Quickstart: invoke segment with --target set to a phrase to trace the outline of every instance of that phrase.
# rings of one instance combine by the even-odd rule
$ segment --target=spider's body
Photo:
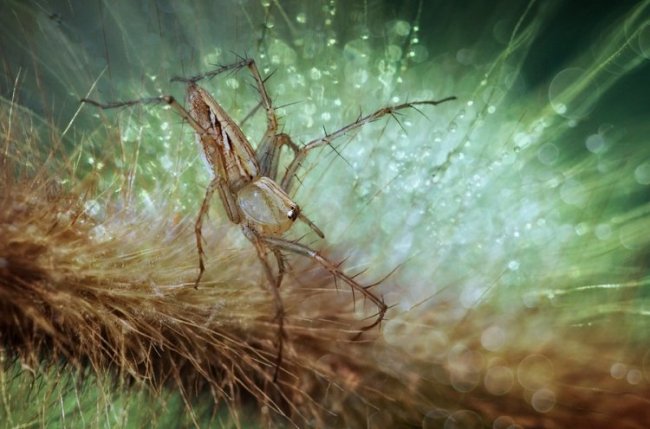
[[[199,273],[194,286],[199,286],[205,268],[201,233],[203,220],[208,213],[211,196],[217,191],[229,220],[234,224],[240,225],[244,234],[255,247],[266,278],[264,285],[274,299],[278,324],[278,351],[275,380],[281,363],[284,332],[284,310],[279,290],[285,271],[283,254],[288,252],[304,256],[321,265],[337,279],[349,285],[353,293],[360,293],[377,307],[377,313],[373,322],[361,329],[360,333],[381,323],[388,308],[384,301],[370,290],[370,286],[363,286],[318,252],[296,241],[288,240],[282,237],[298,219],[304,222],[320,237],[324,238],[323,233],[301,211],[298,205],[289,196],[292,181],[310,150],[329,144],[336,139],[367,124],[403,109],[423,104],[436,105],[455,98],[450,97],[437,101],[424,101],[405,103],[380,109],[369,115],[362,117],[338,130],[298,147],[287,134],[278,132],[278,121],[270,98],[254,61],[250,59],[243,59],[237,63],[225,66],[211,72],[188,79],[174,78],[187,84],[187,111],[170,95],[141,100],[116,103],[103,104],[90,100],[81,100],[103,108],[121,107],[139,103],[168,103],[192,126],[212,174],[212,179],[207,189],[195,226],[196,239],[199,256]],[[256,82],[261,98],[261,106],[266,110],[267,124],[266,132],[256,150],[250,144],[239,126],[207,91],[196,84],[199,80],[214,76],[225,71],[238,69],[248,67]],[[283,174],[279,174],[278,169],[281,147],[286,145],[294,154]],[[268,258],[272,253],[276,263],[272,264]]]

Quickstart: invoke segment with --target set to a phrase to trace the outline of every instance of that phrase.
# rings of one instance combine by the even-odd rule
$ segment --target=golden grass
[[[76,179],[54,130],[45,133],[15,106],[4,104],[2,111],[2,173],[0,177],[0,341],[5,367],[19,361],[24,374],[38,378],[62,377],[62,373],[72,374],[73,384],[101,380],[122,391],[146,389],[149,399],[143,400],[141,413],[155,413],[154,400],[176,391],[184,402],[177,422],[199,426],[224,422],[220,410],[228,410],[230,426],[246,421],[300,427],[500,427],[613,427],[642,427],[650,418],[648,379],[635,384],[609,373],[616,362],[643,369],[643,344],[623,345],[616,329],[585,328],[574,331],[563,320],[563,310],[543,305],[527,313],[499,314],[499,323],[509,320],[505,345],[489,352],[481,343],[481,334],[496,318],[488,300],[461,320],[453,317],[455,302],[401,314],[393,308],[381,330],[366,333],[359,342],[350,340],[364,321],[359,318],[360,301],[355,310],[349,290],[337,290],[330,275],[298,258],[290,258],[292,270],[281,289],[287,312],[285,353],[278,383],[273,382],[276,328],[271,297],[259,286],[263,279],[252,249],[237,240],[227,224],[206,229],[208,264],[204,283],[197,291],[192,286],[198,269],[193,231],[194,217],[175,214],[161,199],[159,213],[138,212],[124,199],[94,192],[92,174]],[[12,404],[3,384],[3,412],[17,428],[21,423]],[[35,426],[48,426],[48,420],[36,418]],[[81,387],[70,389],[78,396]]]

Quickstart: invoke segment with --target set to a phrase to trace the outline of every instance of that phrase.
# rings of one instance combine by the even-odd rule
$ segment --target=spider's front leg
[[[202,231],[203,221],[208,214],[210,201],[213,195],[215,190],[218,190],[219,195],[225,209],[227,216],[232,223],[240,224],[240,214],[236,205],[236,199],[223,178],[219,177],[214,177],[208,186],[195,224],[195,233],[198,255],[199,253],[199,274],[195,282],[194,287],[196,290],[205,271],[204,257],[205,253],[203,249]]]
[[[439,100],[429,100],[409,102],[385,107],[365,116],[359,116],[357,120],[343,127],[336,131],[329,133],[322,137],[311,141],[298,149],[294,150],[295,156],[288,166],[282,179],[279,183],[282,188],[289,193],[291,189],[292,182],[300,166],[310,152],[315,149],[331,143],[336,139],[341,137],[346,134],[357,130],[365,125],[378,120],[388,115],[394,116],[401,110],[411,108],[417,109],[418,105],[437,105],[448,101],[455,100],[456,96],[452,96]]]

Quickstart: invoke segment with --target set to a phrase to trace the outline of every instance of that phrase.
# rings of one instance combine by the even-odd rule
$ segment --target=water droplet
[[[488,392],[494,395],[503,395],[509,392],[512,388],[514,384],[514,373],[510,368],[503,366],[496,366],[489,368],[485,375],[484,382],[485,387]]]
[[[363,69],[358,69],[352,73],[349,77],[352,83],[358,87],[361,87],[368,79],[369,75],[366,69],[362,68]]]
[[[590,100],[597,98],[594,93],[599,90],[594,84],[590,85],[584,85],[584,79],[587,79],[585,70],[576,67],[572,67],[563,70],[556,75],[551,82],[548,93],[550,103],[555,112],[569,119],[576,120],[583,118],[591,111],[593,104]]]
[[[321,71],[315,67],[312,67],[311,71],[310,69],[310,78],[313,80],[319,80],[321,77]]]
[[[642,372],[638,369],[631,369],[628,373],[626,379],[628,383],[634,385],[638,384],[642,381],[643,377],[643,376]]]
[[[515,422],[513,418],[509,416],[498,416],[494,421],[492,427],[492,429],[515,429]]]
[[[549,389],[543,388],[536,391],[532,396],[531,400],[531,404],[535,410],[541,413],[545,413],[551,410],[554,406],[556,402],[556,397],[554,392]]]
[[[231,89],[238,89],[239,87],[239,82],[236,78],[232,77],[226,80],[226,86],[230,88]]]
[[[537,154],[539,161],[543,164],[548,166],[553,165],[557,161],[559,153],[558,149],[555,145],[551,143],[547,143],[540,148]]]
[[[491,326],[484,330],[481,336],[481,343],[484,348],[489,351],[495,351],[502,347],[505,342],[505,335],[504,330],[497,326]]]
[[[356,66],[361,66],[366,65],[370,57],[371,48],[368,42],[364,40],[357,39],[349,42],[345,44],[343,51],[343,58],[347,63],[351,63]]]
[[[512,260],[508,262],[508,269],[512,271],[516,271],[519,269],[520,265],[519,261],[515,260]]]
[[[403,341],[404,337],[408,332],[408,327],[407,323],[399,319],[390,319],[384,324],[383,333],[384,340],[388,343],[394,345],[398,345]]]
[[[307,20],[306,18],[306,14],[304,13],[299,13],[296,17],[296,21],[301,24],[305,24]]]
[[[268,48],[268,53],[270,60],[272,64],[279,64],[288,65],[293,64],[296,60],[297,56],[294,50],[290,46],[283,42],[275,38],[270,44]]]
[[[410,25],[407,21],[401,20],[397,20],[392,24],[391,28],[391,32],[398,36],[404,37],[409,35],[410,29]]]
[[[400,60],[402,55],[402,50],[399,46],[392,44],[386,48],[386,58],[388,61],[395,62]]]
[[[449,415],[449,411],[442,409],[434,409],[427,412],[422,421],[422,429],[439,429],[442,425]]]
[[[458,410],[451,414],[446,420],[444,425],[444,429],[478,429],[483,428],[482,418],[475,412],[470,410]]]
[[[487,110],[488,113],[491,114],[495,113],[496,109],[497,108],[493,105],[490,105]]]
[[[612,229],[610,225],[608,224],[600,224],[596,226],[595,230],[595,234],[598,239],[603,240],[609,239],[612,235]]]
[[[644,185],[650,185],[650,162],[644,162],[635,169],[634,174],[635,179],[639,184]]]
[[[410,53],[409,51],[409,56],[412,60],[412,61],[416,63],[420,63],[426,61],[429,56],[429,52],[428,52],[427,48],[422,45],[414,45],[416,46],[412,46]]]
[[[589,231],[589,227],[587,223],[581,222],[576,225],[574,229],[575,229],[575,231],[578,236],[582,236],[588,233]]]
[[[617,379],[621,379],[624,378],[627,372],[627,368],[625,364],[618,362],[611,365],[610,370],[610,374],[613,378]]]
[[[86,214],[92,217],[96,217],[102,212],[102,208],[100,204],[95,200],[89,200],[84,203],[84,210]]]
[[[456,60],[461,64],[466,65],[470,65],[474,63],[475,61],[476,53],[475,51],[471,49],[463,48],[458,51],[456,55]]]
[[[92,239],[96,241],[97,242],[103,242],[107,241],[111,239],[111,237],[106,228],[102,225],[98,225],[93,228],[90,232]]]
[[[539,354],[531,354],[521,361],[517,369],[517,378],[520,384],[526,389],[535,390],[539,389],[548,385],[553,378],[553,366],[550,360],[544,356]]]
[[[577,206],[583,206],[587,199],[586,190],[581,183],[574,179],[570,179],[565,181],[560,188],[560,197],[565,203]]]

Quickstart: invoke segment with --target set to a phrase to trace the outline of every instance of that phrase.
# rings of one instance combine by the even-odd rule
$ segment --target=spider
[[[377,307],[376,317],[370,324],[361,328],[358,335],[378,325],[383,319],[388,307],[383,300],[370,290],[373,285],[363,286],[319,252],[301,243],[282,237],[298,219],[310,227],[321,239],[325,235],[302,211],[289,195],[293,179],[305,158],[312,150],[329,144],[336,139],[369,123],[406,108],[413,108],[417,105],[435,105],[454,99],[450,97],[439,100],[417,101],[382,108],[366,116],[359,116],[356,121],[301,146],[296,145],[288,135],[278,131],[278,120],[263,79],[253,59],[244,58],[239,61],[190,78],[173,77],[172,81],[184,82],[186,86],[187,110],[170,95],[121,102],[101,103],[86,98],[80,101],[105,109],[127,106],[143,103],[160,103],[172,106],[192,127],[211,169],[212,179],[207,188],[195,225],[195,234],[199,260],[199,273],[193,286],[197,289],[205,270],[201,228],[213,194],[217,192],[230,222],[240,226],[244,235],[254,246],[266,278],[265,287],[273,297],[278,325],[278,351],[274,379],[276,381],[282,358],[284,331],[284,308],[279,289],[286,270],[283,253],[287,252],[310,258],[331,273],[335,279],[346,283],[353,291],[361,294]],[[248,67],[255,81],[266,116],[267,128],[255,151],[239,126],[207,91],[196,83],[229,70],[237,70]],[[294,153],[283,175],[278,172],[281,147],[286,146]],[[274,256],[276,268],[275,273],[269,258],[270,253]]]

